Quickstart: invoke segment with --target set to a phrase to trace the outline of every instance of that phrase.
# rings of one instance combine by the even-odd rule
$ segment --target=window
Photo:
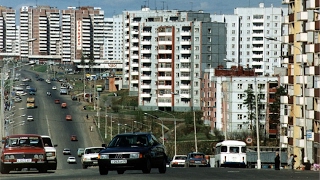
[[[232,27],[235,27],[235,23],[232,23]]]
[[[232,34],[235,34],[235,30],[232,30]]]
[[[195,46],[195,50],[199,50],[199,46]]]
[[[208,28],[208,33],[211,34],[211,28]]]
[[[278,19],[278,16],[275,16],[275,19]]]
[[[247,37],[247,41],[250,41],[250,37]]]
[[[248,89],[253,89],[253,84],[248,84]]]
[[[242,104],[238,104],[238,110],[241,110],[242,108]]]
[[[274,30],[274,34],[277,34],[277,30]]]
[[[250,55],[250,53],[251,52],[247,51],[247,55]]]
[[[199,37],[195,37],[195,41],[199,41]]]
[[[251,130],[252,129],[252,125],[250,124],[248,124],[248,129]]]
[[[235,41],[235,37],[232,37],[232,41]]]
[[[267,19],[270,19],[270,16],[267,16]]]
[[[275,23],[275,27],[279,26],[278,25],[278,23]]]
[[[250,16],[247,16],[247,20],[250,20]]]
[[[239,84],[237,85],[238,89],[242,89],[242,84]]]
[[[232,44],[232,48],[235,48],[235,44]]]
[[[271,26],[270,25],[270,23],[267,23],[267,27]]]
[[[266,33],[269,34],[270,32],[268,29]]]
[[[247,23],[247,27],[250,27],[250,23]]]
[[[242,124],[238,124],[237,127],[237,129],[242,129]]]
[[[211,37],[208,37],[208,42],[211,42]]]
[[[247,44],[247,48],[250,48],[250,44]]]
[[[235,51],[232,51],[232,55],[235,55]]]
[[[242,120],[242,114],[238,114],[237,117],[238,120]]]
[[[247,30],[247,34],[250,34],[250,30]]]

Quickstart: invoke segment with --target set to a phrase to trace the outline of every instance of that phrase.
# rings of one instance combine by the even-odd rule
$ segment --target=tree
[[[251,132],[253,129],[253,122],[254,124],[253,120],[255,119],[255,109],[256,105],[255,100],[255,95],[252,89],[253,88],[247,88],[249,89],[245,90],[245,96],[246,98],[244,100],[244,104],[247,105],[248,113],[248,117],[250,121],[251,127]]]
[[[275,124],[277,129],[280,125],[280,108],[281,102],[280,100],[281,96],[287,95],[287,91],[286,91],[285,87],[281,86],[280,85],[277,89],[274,97],[275,101],[271,104],[269,106],[269,124],[271,125]],[[280,134],[279,137],[280,139]]]

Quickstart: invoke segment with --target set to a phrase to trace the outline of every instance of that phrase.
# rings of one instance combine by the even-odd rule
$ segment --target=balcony
[[[288,136],[280,136],[280,142],[285,143],[283,144],[288,144]]]
[[[294,0],[282,0],[282,4],[289,4],[294,2]]]
[[[280,119],[282,120],[281,123],[284,124],[288,124],[288,122],[289,116],[287,115],[281,115]]]
[[[158,50],[158,54],[172,54],[174,52],[171,50]]]
[[[151,80],[151,76],[147,75],[143,75],[139,77],[141,78],[139,79],[144,80]]]
[[[151,85],[149,84],[143,84],[139,87],[142,89],[151,89]]]
[[[296,122],[295,120],[296,124],[296,126],[304,127],[302,126],[304,126],[304,122],[305,122],[303,118],[296,118]]]
[[[172,80],[172,76],[158,76],[158,80]]]
[[[296,97],[296,104],[301,106],[304,105],[304,98],[302,97]]]
[[[305,96],[310,97],[314,97],[315,93],[314,95],[315,91],[314,89],[305,89]]]
[[[283,17],[282,16],[282,20],[283,24],[288,24],[289,22],[289,16],[287,15]]]
[[[305,52],[308,53],[314,53],[315,51],[315,44],[306,44],[305,47]]]
[[[141,71],[151,71],[151,67],[143,66],[145,67],[141,67]]]
[[[151,63],[151,59],[143,58],[139,60],[141,61],[139,62],[144,63]]]
[[[281,103],[286,104],[288,104],[288,96],[282,96],[280,97],[281,101],[280,99]]]
[[[305,147],[304,146],[304,139],[295,139],[295,146],[301,148]]]
[[[296,35],[296,40],[299,42],[307,42],[308,39],[306,38],[308,37],[307,33],[300,33]]]
[[[306,8],[310,10],[315,9],[319,9],[319,6],[320,2],[316,0],[312,1],[313,0],[309,0],[307,1],[306,2]]]
[[[314,119],[315,117],[315,111],[313,110],[306,110],[306,118],[309,119]]]
[[[300,21],[307,21],[308,19],[308,12],[306,11],[301,11],[303,12],[298,12],[297,15],[297,20]]]
[[[140,94],[140,97],[151,97],[151,94],[149,93],[144,93]]]
[[[307,22],[306,25],[306,31],[315,31],[315,22]]]

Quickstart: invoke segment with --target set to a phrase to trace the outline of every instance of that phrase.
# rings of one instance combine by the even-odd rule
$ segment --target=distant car
[[[31,86],[26,86],[27,91],[28,90],[31,89]]]
[[[78,148],[77,153],[78,157],[81,157],[84,153],[84,148]]]
[[[60,104],[60,100],[58,99],[56,99],[54,100],[55,104]]]
[[[19,94],[23,96],[27,95],[27,93],[25,92],[22,93]]]
[[[175,155],[172,160],[170,164],[170,167],[185,167],[185,162],[187,158],[187,155]]]
[[[67,108],[67,103],[63,102],[65,103],[61,103],[61,108]]]
[[[35,95],[35,92],[33,91],[29,91],[29,95]]]
[[[25,83],[21,83],[20,86],[27,86],[29,85]]]
[[[149,174],[152,168],[157,168],[160,174],[166,173],[167,156],[165,152],[165,146],[159,142],[157,138],[151,133],[134,133],[129,133],[119,134],[114,137],[105,149],[104,149],[99,152],[98,161],[99,171],[100,175],[107,175],[109,171],[117,171],[118,174],[123,174],[127,170],[142,170],[142,173]]]
[[[71,135],[71,141],[78,141],[77,136],[75,135]]]
[[[72,163],[76,163],[76,158],[74,157],[69,157],[68,156],[67,163],[72,164]]]
[[[52,86],[52,90],[56,90],[57,89],[56,86]]]
[[[34,119],[32,115],[28,115],[30,116],[27,116],[27,121],[34,121]]]
[[[66,115],[66,120],[68,121],[72,121],[72,116],[70,115]]]
[[[25,82],[31,82],[31,79],[27,78],[26,78],[21,81]]]
[[[71,154],[71,150],[68,148],[64,148],[63,150],[63,154],[66,155],[70,155]]]
[[[44,81],[44,79],[42,78],[38,78],[37,81]]]
[[[47,96],[51,96],[51,92],[47,92],[47,94],[46,92]]]
[[[187,158],[185,162],[185,167],[208,167],[208,163],[205,157],[205,154],[200,152],[192,152],[187,155]]]

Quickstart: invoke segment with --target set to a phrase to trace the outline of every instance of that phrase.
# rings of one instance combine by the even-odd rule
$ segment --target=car
[[[54,100],[55,104],[60,104],[60,100],[58,99],[56,99]]]
[[[46,94],[48,95],[46,96],[51,96],[51,92],[48,91]]]
[[[29,95],[35,95],[35,92],[33,91],[29,91]]]
[[[86,149],[85,147],[84,153],[81,158],[81,162],[82,166],[83,169],[87,169],[90,166],[97,166],[98,164],[98,163],[97,159],[100,151],[104,149],[104,147],[87,147]]]
[[[67,163],[72,164],[72,163],[76,163],[76,158],[74,157],[69,157],[68,156]]]
[[[185,161],[185,167],[208,167],[208,163],[205,157],[205,154],[200,152],[192,152],[187,155],[187,159]]]
[[[52,86],[52,90],[56,90],[57,89],[56,86]]]
[[[72,116],[70,115],[66,115],[66,121],[72,121]]]
[[[172,160],[170,164],[170,167],[185,167],[185,160],[187,159],[187,155],[175,155]]]
[[[44,79],[42,78],[38,78],[37,81],[44,81]]]
[[[29,85],[25,83],[21,83],[20,86],[27,86]]]
[[[81,157],[84,153],[84,148],[78,148],[77,153],[78,157]]]
[[[41,135],[41,136],[44,146],[46,154],[46,159],[48,170],[56,170],[57,168],[57,158],[56,147],[58,146],[57,144],[53,144],[50,136],[46,135]]]
[[[71,135],[71,141],[78,141],[77,136],[75,135]]]
[[[100,151],[98,157],[98,161],[99,171],[100,175],[107,175],[109,171],[117,171],[118,174],[123,174],[127,170],[142,170],[142,173],[149,174],[152,168],[158,168],[158,172],[162,174],[166,172],[166,166],[168,158],[167,158],[165,146],[150,132],[135,132],[129,133],[119,134],[113,137],[113,138],[106,148]]]
[[[71,150],[68,148],[64,148],[63,150],[63,154],[66,155],[70,155],[71,154]]]
[[[34,119],[32,115],[28,115],[27,117],[27,121],[34,121]]]
[[[62,104],[61,102],[61,108],[67,108],[67,103],[63,102]]]
[[[26,90],[32,89],[31,88],[31,86],[26,86]]]

